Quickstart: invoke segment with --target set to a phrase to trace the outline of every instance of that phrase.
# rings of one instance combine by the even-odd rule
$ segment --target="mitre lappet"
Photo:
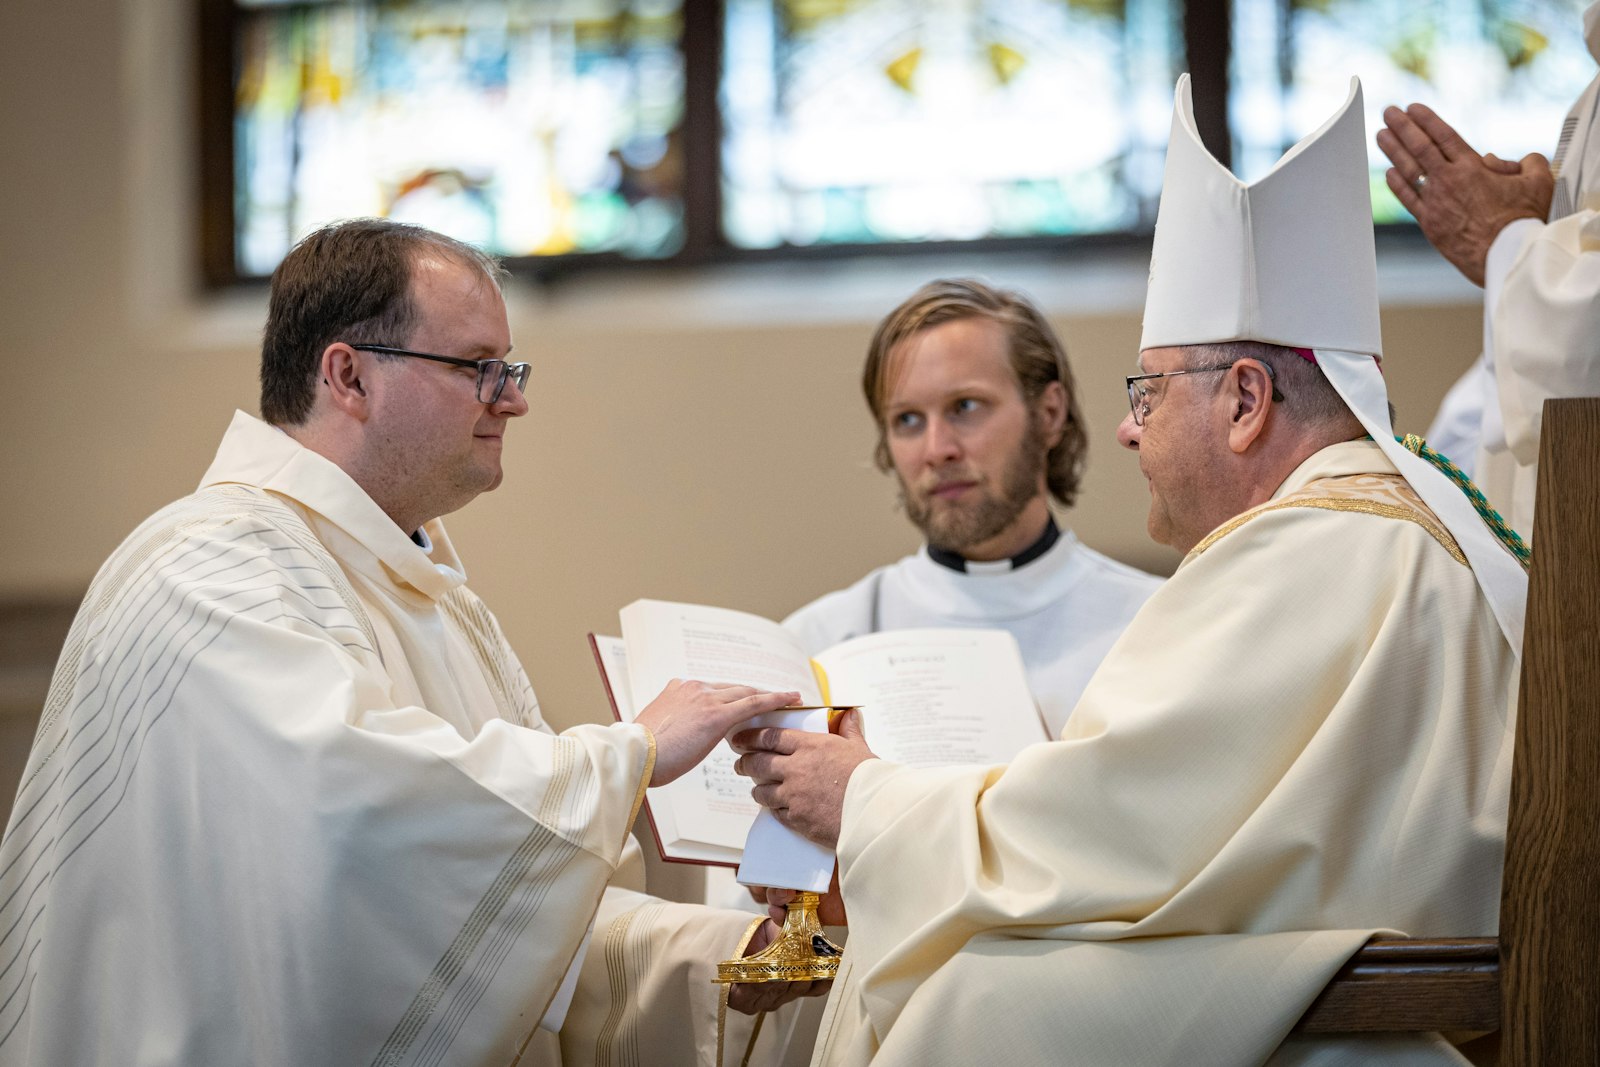
[[[1245,340],[1307,350],[1377,444],[1458,543],[1512,648],[1521,650],[1527,582],[1523,566],[1491,531],[1462,490],[1443,473],[1395,439],[1380,361],[1382,356],[1375,250],[1360,83],[1353,77],[1347,100],[1331,118],[1288,150],[1269,173],[1252,183],[1243,183],[1206,150],[1196,129],[1188,74],[1180,76],[1153,247],[1140,350]]]

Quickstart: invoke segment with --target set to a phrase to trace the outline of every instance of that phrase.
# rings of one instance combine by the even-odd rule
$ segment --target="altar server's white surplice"
[[[62,655],[0,854],[0,1065],[432,1064],[713,1062],[719,1004],[709,965],[734,950],[747,916],[675,907],[608,887],[654,759],[647,731],[632,725],[583,725],[556,736],[544,725],[527,679],[490,613],[472,593],[442,525],[428,522],[418,546],[338,467],[249,415],[237,414],[199,491],[154,515],[123,543],[94,580]],[[594,934],[562,1035],[537,1029],[594,920]]]
[[[1507,507],[1514,528],[1531,536],[1538,450],[1545,399],[1600,394],[1600,207],[1600,80],[1594,80],[1569,114],[1556,164],[1559,177],[1549,221],[1521,220],[1506,227],[1492,245],[1486,266],[1485,360],[1493,376],[1494,393],[1487,404],[1480,462],[1484,474],[1479,483],[1493,501]],[[1600,53],[1600,7],[1598,3],[1588,11],[1590,47]]]
[[[1484,354],[1443,403],[1434,428],[1447,430],[1453,421],[1472,425],[1476,452],[1474,480],[1524,538],[1531,536],[1543,403],[1552,398],[1600,395],[1600,211],[1600,76],[1590,82],[1565,118],[1551,163],[1557,180],[1547,220],[1520,219],[1504,227],[1491,245],[1485,264]],[[1600,5],[1597,1],[1583,12],[1584,37],[1592,56],[1600,62]]]
[[[1460,1063],[1437,1035],[1279,1043],[1342,961],[1378,928],[1422,936],[1494,932],[1512,740],[1507,702],[1516,658],[1460,549],[1374,443],[1350,442],[1323,449],[1300,466],[1267,503],[1227,523],[1196,547],[1115,644],[1056,743],[1031,747],[1007,767],[913,770],[877,760],[861,765],[849,782],[838,855],[851,927],[845,977],[835,988],[815,1062],[882,1067],[978,1062],[1236,1066],[1255,1063]]]

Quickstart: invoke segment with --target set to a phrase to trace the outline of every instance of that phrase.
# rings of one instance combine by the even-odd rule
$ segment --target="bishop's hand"
[[[832,986],[831,980],[792,982],[758,982],[736,983],[729,986],[728,1007],[744,1014],[754,1014],[773,1010],[795,999],[825,995]],[[752,956],[769,946],[779,933],[782,922],[768,919],[757,930],[746,947],[745,956]]]
[[[825,926],[848,927],[848,918],[842,896],[838,866],[835,864],[830,886],[826,892],[819,895],[817,911],[819,921]],[[764,890],[764,898],[770,920],[781,923],[786,916],[788,905],[799,896],[799,891],[780,888],[769,888]]]
[[[729,739],[734,751],[741,753],[734,769],[756,782],[751,794],[756,801],[772,811],[780,823],[829,848],[837,847],[844,797],[850,776],[861,763],[876,757],[868,747],[862,729],[859,711],[849,710],[837,719],[836,732],[825,734],[771,727],[742,731]]]

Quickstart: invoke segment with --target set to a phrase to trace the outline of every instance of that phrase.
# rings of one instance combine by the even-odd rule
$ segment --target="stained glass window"
[[[1565,113],[1596,72],[1583,40],[1581,14],[1590,0],[1233,0],[1233,76],[1229,109],[1237,170],[1246,178],[1263,174],[1296,137],[1319,126],[1345,98],[1350,74],[1361,76],[1369,136],[1381,128],[1384,107],[1421,101],[1433,108],[1479,151],[1513,159],[1535,150],[1551,155]],[[1410,219],[1385,185],[1386,157],[1369,141],[1375,218],[1382,223]]]
[[[1192,66],[1197,113],[1209,143],[1230,141],[1234,169],[1248,180],[1263,175],[1295,138],[1319,125],[1343,99],[1350,73],[1362,77],[1371,133],[1388,103],[1428,102],[1480,149],[1511,158],[1552,148],[1563,115],[1596,70],[1581,37],[1582,0],[201,0],[202,14],[228,12],[204,54],[206,77],[234,94],[232,112],[204,118],[205,264],[214,281],[268,273],[298,236],[329,219],[371,213],[413,220],[469,240],[522,264],[629,258],[703,262],[795,248],[836,249],[1147,232],[1157,206],[1175,75]],[[1405,221],[1383,180],[1388,161],[1369,144],[1375,219]],[[1229,41],[1229,76],[1224,79],[1218,40]],[[232,185],[214,160],[232,156]]]
[[[355,215],[384,215],[421,223],[511,257],[609,251],[640,257],[667,257],[680,246],[683,232],[682,126],[684,103],[680,0],[474,0],[296,3],[243,0],[237,20],[234,140],[234,236],[240,274],[267,274],[299,236],[328,220]]]
[[[1136,229],[1152,222],[1170,119],[1172,83],[1182,64],[1183,42],[1178,0],[726,0],[722,100],[723,227],[730,243],[742,247],[1078,234]]]

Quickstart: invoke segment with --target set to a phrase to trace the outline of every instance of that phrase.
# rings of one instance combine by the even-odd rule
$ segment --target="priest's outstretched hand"
[[[741,754],[734,769],[756,782],[751,794],[757,802],[771,810],[780,822],[825,847],[837,847],[844,797],[849,778],[859,764],[876,757],[866,743],[858,710],[845,711],[834,724],[834,732],[826,734],[770,727],[741,731],[729,739],[733,749]]]
[[[646,727],[655,738],[656,760],[649,785],[658,787],[674,780],[700,763],[732,728],[751,717],[797,703],[801,697],[798,692],[769,693],[749,687],[672,679],[659,696],[635,716],[635,722]]]

